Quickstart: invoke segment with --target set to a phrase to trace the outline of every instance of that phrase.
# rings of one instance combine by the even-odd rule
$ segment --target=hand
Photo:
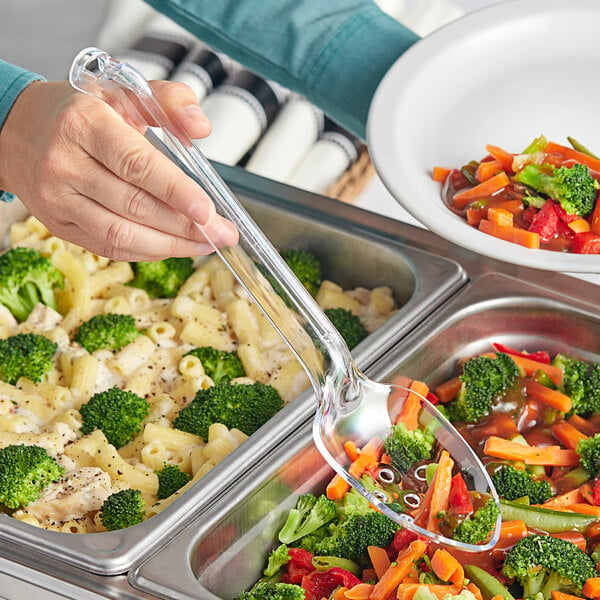
[[[204,191],[137,131],[125,122],[104,102],[75,90],[66,82],[34,82],[25,88],[14,104],[0,132],[0,188],[14,193],[53,234],[103,256],[116,260],[156,260],[172,256],[192,256],[211,253],[212,249],[194,223],[202,225],[208,237],[219,246],[237,244],[237,232],[233,224],[216,214],[213,204]],[[210,124],[200,109],[193,91],[184,84],[168,82],[152,82],[155,94],[170,118],[175,118],[193,139],[204,137],[210,133]]]

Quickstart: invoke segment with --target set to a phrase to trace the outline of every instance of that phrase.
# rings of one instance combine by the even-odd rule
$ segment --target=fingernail
[[[185,107],[185,113],[190,117],[194,119],[202,120],[206,121],[207,119],[206,115],[203,112],[200,106],[195,104],[192,104]]]

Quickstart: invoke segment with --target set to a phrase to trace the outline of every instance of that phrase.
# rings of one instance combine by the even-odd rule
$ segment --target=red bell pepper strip
[[[305,591],[305,600],[320,600],[323,598],[329,598],[331,594],[337,587],[342,586],[347,588],[351,588],[358,584],[362,583],[360,579],[345,569],[338,567],[333,567],[324,572],[314,571],[302,578],[301,586]]]
[[[579,215],[574,213],[572,214],[568,213],[564,210],[560,204],[556,203],[554,205],[554,209],[559,217],[563,222],[567,224],[579,218]]]
[[[496,351],[525,358],[527,358],[546,364],[550,364],[550,354],[546,351],[538,351],[530,353],[522,352],[502,344],[498,343],[493,343],[492,345]]]
[[[397,555],[397,553],[403,550],[409,546],[411,542],[415,541],[418,537],[417,534],[407,529],[403,528],[395,532],[393,540],[391,544]]]
[[[473,512],[473,504],[472,499],[461,473],[458,473],[452,477],[451,482],[448,500],[448,504],[454,513],[459,515],[470,514]]]
[[[582,254],[600,254],[600,236],[589,231],[575,234],[573,238],[572,252]]]
[[[290,558],[286,566],[286,571],[282,577],[282,582],[287,583],[300,584],[305,576],[316,570],[312,563],[313,554],[301,548],[288,548],[288,554]]]
[[[594,505],[599,506],[600,506],[600,479],[596,479],[594,482],[592,489],[592,501]]]
[[[429,391],[426,396],[426,398],[430,403],[435,404],[433,405],[439,404],[439,399],[433,392]]]
[[[551,240],[556,234],[559,217],[554,208],[555,202],[547,200],[534,217],[532,222],[528,229],[528,231],[539,234],[540,241],[547,242]]]

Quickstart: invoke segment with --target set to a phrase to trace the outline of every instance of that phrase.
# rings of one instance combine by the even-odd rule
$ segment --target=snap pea
[[[502,584],[492,575],[483,569],[474,565],[465,565],[464,570],[467,576],[479,589],[483,596],[484,600],[490,600],[496,596],[500,595],[506,600],[515,600],[513,596],[506,587]]]
[[[552,510],[504,500],[500,500],[500,508],[503,521],[516,520],[521,520],[526,524],[528,528],[534,528],[547,533],[556,533],[568,531],[575,531],[584,532],[593,523],[599,520],[599,517],[594,515],[586,515]]]

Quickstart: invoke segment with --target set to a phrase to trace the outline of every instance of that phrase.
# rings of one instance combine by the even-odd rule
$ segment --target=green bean
[[[465,565],[464,570],[467,576],[479,589],[483,596],[484,600],[490,600],[499,594],[506,600],[515,600],[513,596],[505,586],[492,575],[483,569],[474,565]]]
[[[500,500],[500,508],[503,521],[517,520],[521,520],[526,524],[528,528],[533,528],[548,533],[556,533],[568,531],[578,531],[583,533],[591,524],[599,520],[599,517],[594,515],[586,515],[552,510],[504,500]]]

